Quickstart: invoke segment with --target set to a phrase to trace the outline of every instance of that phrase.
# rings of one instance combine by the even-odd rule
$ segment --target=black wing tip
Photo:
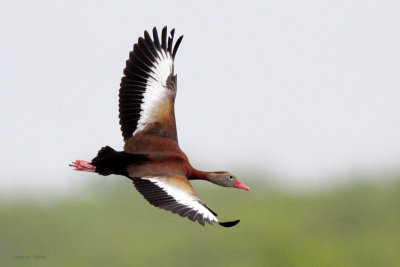
[[[170,37],[168,37],[168,27],[164,26],[161,31],[161,43],[159,40],[154,40],[155,43],[160,45],[163,50],[168,51],[171,55],[172,53],[172,57],[174,60],[177,51],[182,40],[184,36],[184,35],[179,36],[179,37],[175,43],[174,45],[173,42],[175,32],[175,28],[173,28],[170,32]],[[157,39],[158,39],[158,33],[156,25],[152,30],[154,39],[156,39],[155,35],[157,35]],[[144,35],[148,34],[146,30]]]
[[[241,221],[239,220],[234,220],[236,221],[221,222],[219,222],[220,225],[224,227],[232,227],[236,225]]]
[[[172,58],[174,59],[175,57],[180,44],[184,36],[182,34],[177,40],[174,46],[172,53]]]

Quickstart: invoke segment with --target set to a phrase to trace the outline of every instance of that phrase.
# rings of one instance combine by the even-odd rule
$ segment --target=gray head
[[[213,172],[209,174],[209,181],[221,186],[228,187],[234,187],[246,190],[250,190],[248,189],[250,188],[243,184],[237,179],[235,175],[229,172],[221,171],[217,171],[219,172]]]

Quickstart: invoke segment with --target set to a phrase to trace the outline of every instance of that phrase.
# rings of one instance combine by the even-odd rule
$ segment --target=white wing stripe
[[[183,190],[165,181],[155,178],[145,178],[145,177],[141,179],[147,179],[161,188],[169,195],[174,198],[177,202],[190,208],[196,211],[197,213],[195,217],[201,215],[207,220],[213,222],[219,222],[217,218],[205,207],[199,203],[199,199],[193,195],[189,192]],[[186,214],[190,212],[189,210]]]
[[[173,63],[172,56],[168,53],[157,51],[156,61],[152,63],[155,65],[150,68],[151,73],[147,79],[146,90],[143,95],[143,101],[141,105],[140,119],[138,120],[138,124],[136,129],[133,134],[142,130],[146,124],[154,121],[157,115],[157,106],[159,106],[160,102],[168,97],[170,93],[168,88],[166,88],[167,84],[167,79],[172,73],[172,69]]]

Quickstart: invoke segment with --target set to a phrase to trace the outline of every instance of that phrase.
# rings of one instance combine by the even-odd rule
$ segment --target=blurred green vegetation
[[[79,196],[64,200],[49,200],[43,204],[33,201],[0,201],[0,266],[281,266],[400,266],[400,183],[394,181],[389,185],[348,185],[328,191],[309,193],[291,193],[270,189],[260,184],[251,186],[251,191],[222,188],[200,182],[192,183],[202,199],[219,214],[219,220],[242,219],[234,228],[224,228],[217,225],[204,227],[166,211],[151,207],[133,187],[129,180],[113,185],[92,185],[100,190],[86,197]]]

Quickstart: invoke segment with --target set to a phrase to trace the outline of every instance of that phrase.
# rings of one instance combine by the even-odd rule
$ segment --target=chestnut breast
[[[139,133],[127,140],[124,147],[124,151],[131,154],[143,154],[147,156],[149,160],[145,161],[137,162],[130,164],[127,169],[130,177],[137,177],[180,174],[186,176],[190,171],[191,167],[187,157],[181,149],[176,141],[170,138],[155,135]]]

